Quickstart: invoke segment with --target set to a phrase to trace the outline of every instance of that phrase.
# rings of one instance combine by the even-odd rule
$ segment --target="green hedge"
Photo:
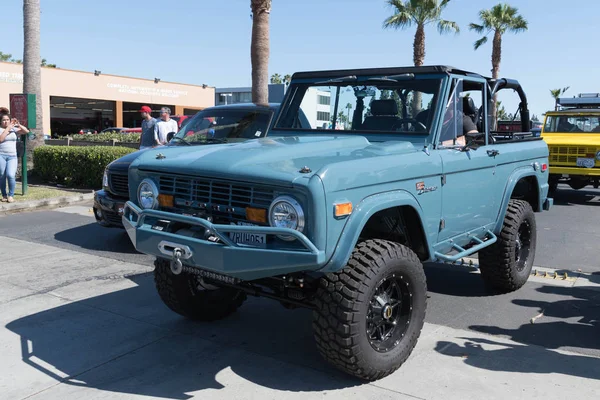
[[[115,133],[103,133],[99,134],[73,135],[70,136],[73,141],[80,141],[101,142],[110,141],[114,139],[120,142],[129,143],[139,143],[140,139],[140,133],[131,133],[127,134]]]
[[[102,187],[102,178],[105,167],[111,162],[136,150],[124,147],[94,146],[39,146],[34,151],[33,158],[35,171],[38,176],[48,182],[54,182],[71,187],[81,187],[98,189]]]

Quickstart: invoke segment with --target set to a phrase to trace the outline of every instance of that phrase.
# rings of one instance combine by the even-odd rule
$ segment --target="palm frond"
[[[485,29],[483,25],[473,24],[475,23],[470,23],[469,25],[469,29],[474,31],[479,34],[482,34],[484,30]]]
[[[454,31],[456,35],[460,33],[460,29],[457,23],[453,21],[443,20],[439,20],[438,23],[438,30],[440,34],[450,33],[450,32]]]
[[[405,12],[400,12],[402,13],[397,13],[389,17],[385,20],[383,24],[383,28],[388,28],[403,29],[411,26],[413,22],[413,17],[409,13]]]
[[[511,31],[516,33],[524,31],[528,29],[528,23],[523,17],[519,15],[512,20],[509,26]]]
[[[476,50],[488,41],[487,36],[485,36],[475,42],[474,45],[474,49]]]

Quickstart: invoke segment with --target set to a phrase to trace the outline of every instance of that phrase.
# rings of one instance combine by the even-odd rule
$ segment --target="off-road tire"
[[[224,318],[236,311],[246,299],[246,293],[230,288],[221,288],[214,290],[198,290],[198,281],[196,276],[185,271],[178,275],[174,275],[170,269],[170,262],[160,258],[155,261],[154,279],[157,291],[161,299],[169,309],[181,315],[194,320],[205,321],[212,321]]]
[[[408,358],[415,346],[423,326],[426,312],[427,292],[426,280],[422,265],[416,254],[408,248],[397,243],[383,240],[368,240],[357,244],[348,263],[343,270],[321,277],[315,298],[316,309],[313,313],[313,329],[317,348],[325,360],[344,372],[364,380],[371,381],[383,378],[397,370]],[[367,315],[370,303],[382,279],[392,276],[403,278],[410,294],[410,304],[411,308],[406,329],[396,345],[386,352],[378,352],[371,345],[367,330]]]
[[[493,291],[503,293],[512,292],[522,287],[528,280],[533,264],[536,246],[536,226],[535,215],[531,206],[528,202],[520,200],[510,200],[501,231],[496,243],[479,251],[479,264],[481,275],[486,285]],[[525,224],[529,224],[529,251],[526,260],[521,264],[517,262],[517,241],[519,237],[519,230]]]

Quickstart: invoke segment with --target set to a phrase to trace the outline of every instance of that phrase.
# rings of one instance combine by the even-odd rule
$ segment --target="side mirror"
[[[169,132],[167,135],[167,142],[171,141],[174,136],[177,133],[173,132]]]

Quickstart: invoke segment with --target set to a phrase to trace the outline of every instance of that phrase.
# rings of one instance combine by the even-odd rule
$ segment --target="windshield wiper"
[[[206,138],[206,139],[200,142],[197,143],[201,144],[213,144],[228,143],[228,140],[225,138]]]
[[[349,75],[351,76],[348,76],[337,78],[330,79],[325,81],[317,82],[314,84],[318,84],[337,83],[341,83],[345,82],[356,81],[357,79],[358,78],[354,75]]]
[[[172,141],[177,140],[184,143],[189,146],[192,145],[189,142],[182,138],[178,137],[174,137],[171,139]]]

